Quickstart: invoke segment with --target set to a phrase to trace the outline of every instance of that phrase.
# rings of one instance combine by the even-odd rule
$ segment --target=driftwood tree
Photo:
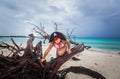
[[[78,53],[84,50],[84,45],[82,44],[77,45],[71,49],[72,51],[73,52],[69,55],[67,54],[61,57],[57,58],[54,59],[48,62],[40,63],[39,62],[38,55],[37,53],[42,50],[38,49],[41,48],[39,44],[42,44],[39,42],[34,48],[32,45],[33,39],[34,41],[34,36],[32,35],[30,35],[30,38],[27,43],[26,48],[21,48],[15,43],[13,39],[12,38],[12,43],[13,41],[15,46],[12,46],[8,44],[3,42],[1,43],[0,44],[0,48],[12,49],[14,51],[19,51],[17,52],[11,52],[15,55],[10,56],[12,57],[1,55],[0,56],[0,79],[64,79],[65,75],[69,72],[71,71],[75,73],[80,73],[90,75],[92,77],[99,79],[105,79],[105,77],[104,77],[100,74],[92,70],[82,67],[71,67],[69,68],[58,72],[58,69],[68,60],[73,56]],[[18,53],[21,51],[24,51],[24,54],[21,56],[20,57]],[[60,74],[61,74],[61,77],[57,75]],[[78,70],[76,72],[76,69],[80,69]]]
[[[71,32],[67,31],[67,36],[70,40],[69,40],[71,44],[74,44],[75,46],[76,47],[72,48],[73,51],[73,49],[77,50],[78,49],[79,50],[81,45],[81,47],[83,47],[82,50],[78,51],[77,52],[77,53],[83,50],[84,50],[84,48],[88,49],[92,47],[88,46],[85,46],[84,43],[80,44],[76,42],[71,40],[71,39],[72,34],[75,29],[72,29]],[[44,29],[40,28],[40,27],[43,27],[41,23],[41,26],[39,27],[40,26],[37,26],[37,25],[30,23],[35,26],[34,31],[40,34],[45,40],[47,39],[48,41],[50,36]],[[58,31],[58,26],[56,22],[54,22],[55,28],[54,27],[55,31]],[[70,57],[74,60],[80,60],[74,57],[73,56],[71,53],[72,56],[66,57],[64,57],[70,59]],[[62,58],[60,59],[63,59],[64,63],[66,61],[64,60],[68,61],[66,59]],[[47,35],[47,38],[44,37]],[[56,72],[58,69],[60,68],[56,69]],[[63,62],[61,65],[64,64]],[[54,73],[56,73],[55,70]],[[76,54],[75,52],[74,54]],[[41,35],[41,34],[42,34],[43,35]],[[45,42],[45,41],[44,40],[44,42]],[[83,45],[84,46],[82,46],[82,45]],[[58,61],[57,60],[57,62],[58,62]],[[59,64],[59,66],[60,66],[60,65]],[[55,66],[54,65],[54,67],[55,67]],[[58,67],[58,66],[57,65],[57,67]],[[51,76],[52,76],[52,75],[51,74]]]
[[[0,56],[0,79],[65,79],[65,75],[69,72],[79,73],[81,74],[85,74],[97,79],[104,79],[106,78],[97,72],[84,67],[72,67],[59,71],[58,71],[61,66],[67,61],[71,58],[78,53],[82,52],[83,51],[85,47],[84,44],[78,44],[71,48],[72,53],[71,54],[67,54],[67,53],[63,56],[50,60],[52,61],[46,62],[41,63],[39,58],[39,54],[42,50],[41,40],[35,47],[33,47],[33,43],[34,39],[35,38],[33,34],[30,34],[29,37],[30,37],[27,42],[27,44],[25,48],[23,48],[16,44],[14,40],[12,38],[13,46],[4,42],[1,42],[0,44],[0,48],[3,49],[7,49],[12,52],[10,53],[13,55],[9,56],[4,56],[4,51]],[[37,31],[35,28],[34,30],[46,39],[49,39],[49,36],[44,30],[33,24],[37,29],[38,27]],[[22,56],[19,55],[20,52],[21,54],[21,51],[24,52]],[[62,76],[59,76],[60,75]]]

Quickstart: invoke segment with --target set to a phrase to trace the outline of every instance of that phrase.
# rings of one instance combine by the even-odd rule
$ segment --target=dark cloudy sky
[[[32,30],[33,26],[28,23],[28,22],[33,23],[37,25],[40,25],[41,22],[45,27],[45,30],[49,33],[53,32],[54,30],[54,22],[58,23],[59,32],[60,31],[66,33],[74,28],[73,35],[75,35],[81,37],[120,37],[120,0],[0,0],[0,36],[7,35],[27,35],[31,33],[35,33]]]

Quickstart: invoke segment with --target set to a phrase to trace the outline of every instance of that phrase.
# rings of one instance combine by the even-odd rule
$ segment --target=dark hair
[[[66,40],[66,37],[63,33],[59,32],[53,32],[50,36],[49,42],[53,42],[54,37],[58,36],[59,37],[63,40]]]

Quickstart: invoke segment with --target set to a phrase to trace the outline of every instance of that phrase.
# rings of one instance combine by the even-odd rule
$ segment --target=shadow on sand
[[[58,74],[62,75],[61,76],[61,79],[65,79],[65,76],[70,72],[72,72],[78,74],[84,74],[89,76],[95,79],[106,79],[104,76],[97,72],[87,68],[80,66],[74,66],[67,68],[58,72]]]

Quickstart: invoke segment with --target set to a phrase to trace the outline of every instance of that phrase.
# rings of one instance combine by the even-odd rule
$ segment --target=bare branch
[[[48,39],[49,39],[49,35],[46,31],[45,33],[44,27],[40,22],[40,27],[32,23],[28,22],[30,24],[36,27],[32,29],[34,30],[34,31],[39,34],[44,38],[44,42],[45,44],[45,40]]]
[[[19,50],[20,50],[19,46],[15,43],[13,39],[11,37],[11,39],[13,43],[17,48]]]
[[[58,28],[58,25],[62,25],[59,23],[59,24],[53,21],[54,26],[55,24],[54,30],[56,31],[60,30]]]
[[[67,29],[67,35],[70,40],[72,34],[75,29],[74,27],[69,33],[69,29]]]

